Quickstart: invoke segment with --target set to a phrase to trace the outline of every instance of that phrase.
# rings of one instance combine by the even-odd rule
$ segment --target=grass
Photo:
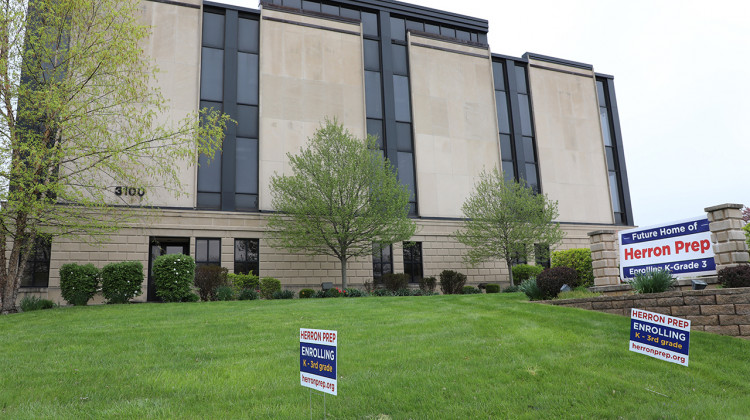
[[[328,416],[333,419],[580,418],[747,418],[750,389],[750,341],[693,331],[688,368],[628,351],[629,319],[608,314],[530,303],[521,293],[448,296],[120,305],[60,308],[0,317],[0,418],[307,418],[310,414],[310,391],[299,384],[299,327],[339,330],[339,395],[326,397]],[[322,396],[313,393],[313,416],[322,418]]]

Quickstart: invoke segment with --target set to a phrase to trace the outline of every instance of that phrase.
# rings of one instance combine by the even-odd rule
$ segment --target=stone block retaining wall
[[[636,308],[687,319],[691,321],[691,331],[702,331],[750,339],[750,288],[731,288],[729,289],[716,289],[677,291],[653,294],[614,296],[603,296],[591,298],[547,301],[543,302],[551,305],[573,307],[615,314],[629,317],[631,308]]]

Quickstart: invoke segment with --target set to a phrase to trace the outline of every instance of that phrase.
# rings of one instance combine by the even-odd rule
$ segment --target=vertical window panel
[[[397,147],[399,152],[413,152],[412,133],[412,129],[411,124],[405,123],[396,123],[397,139]]]
[[[382,119],[383,116],[382,111],[382,104],[381,81],[379,72],[365,71],[365,78],[366,100],[366,113],[368,118]]]
[[[403,247],[404,273],[408,275],[410,279],[410,283],[417,283],[423,278],[423,265],[422,242],[404,242]]]
[[[367,119],[367,134],[377,137],[378,145],[382,151],[384,147],[383,124],[381,120],[373,119]]]
[[[611,196],[612,203],[613,207],[613,211],[616,213],[623,211],[620,204],[620,198],[618,180],[617,173],[613,171],[609,171],[609,180]]]
[[[235,239],[234,244],[234,274],[250,274],[259,275],[259,239]]]
[[[502,168],[504,176],[505,181],[515,181],[516,178],[515,173],[515,166],[513,162],[514,161],[509,161],[503,160],[502,163]]]
[[[406,41],[405,23],[404,19],[396,18],[392,17],[390,18],[391,32],[391,39],[394,41]]]
[[[237,102],[250,105],[258,105],[258,90],[259,86],[258,69],[258,55],[239,52],[238,54],[237,93]]]
[[[496,90],[505,90],[505,82],[503,64],[499,62],[492,62],[493,69],[494,87]]]
[[[524,94],[528,93],[527,88],[526,76],[526,72],[525,67],[516,65],[515,67],[517,91]]]
[[[257,54],[259,51],[259,22],[255,20],[240,18],[238,28],[238,50],[244,52]]]
[[[212,101],[223,101],[223,80],[224,58],[224,51],[219,49],[204,47],[202,49],[201,89],[201,99]]]
[[[198,192],[221,192],[221,152],[217,151],[215,156],[211,157],[204,154],[199,155],[198,186]]]
[[[258,138],[259,129],[258,126],[258,106],[237,105],[237,111],[238,115],[236,117],[237,123],[237,137],[254,138]]]
[[[224,23],[225,19],[224,15],[212,13],[204,13],[203,16],[202,43],[203,46],[218,48],[224,48]]]
[[[258,139],[237,138],[235,155],[236,159],[235,174],[235,189],[236,193],[253,194],[258,194]]]
[[[513,157],[513,152],[512,143],[510,135],[502,134],[501,133],[500,138],[501,154],[502,160],[512,161]]]
[[[529,100],[527,95],[518,93],[518,97],[519,109],[521,121],[522,135],[527,136],[533,136],[533,133],[531,117]]]
[[[537,177],[537,169],[536,164],[532,163],[526,163],[525,165],[526,177],[526,181],[528,186],[532,188],[535,192],[539,192],[539,185]]]
[[[374,40],[365,39],[363,44],[364,52],[364,60],[365,70],[379,71],[381,67],[380,62],[380,51],[379,42]]]
[[[393,76],[396,121],[405,122],[411,122],[410,96],[409,87],[409,81],[408,77],[396,75]]]
[[[535,157],[534,142],[532,137],[523,137],[524,153],[525,163],[535,163]]]
[[[363,27],[363,34],[376,37],[379,35],[378,24],[378,19],[376,14],[368,12],[361,12],[361,19]]]
[[[612,146],[612,140],[609,122],[609,118],[608,111],[606,107],[600,107],[600,118],[602,130],[602,134],[605,146]]]
[[[497,110],[498,126],[501,133],[509,134],[511,132],[510,125],[509,109],[508,107],[507,94],[502,91],[495,91]]]
[[[410,201],[416,200],[415,187],[416,189],[414,173],[413,154],[408,152],[398,152],[397,156],[398,170],[398,177],[400,182],[406,186],[407,186],[410,192]]]
[[[394,44],[392,45],[393,69],[394,74],[408,76],[407,50],[406,46]]]

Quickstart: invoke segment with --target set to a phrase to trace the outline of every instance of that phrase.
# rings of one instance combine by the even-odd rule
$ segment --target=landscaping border
[[[539,303],[591,310],[625,316],[630,316],[631,307],[683,318],[691,320],[691,331],[702,331],[724,335],[739,337],[750,340],[750,287],[739,288],[674,291],[661,293],[617,296],[602,296],[590,298],[544,301]]]

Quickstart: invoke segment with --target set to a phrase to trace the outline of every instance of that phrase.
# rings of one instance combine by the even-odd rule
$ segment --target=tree
[[[0,224],[0,298],[2,313],[13,312],[21,277],[36,238],[71,236],[93,241],[133,220],[140,210],[119,206],[113,191],[116,186],[164,188],[176,195],[183,194],[178,165],[195,163],[200,152],[212,156],[221,144],[227,117],[214,111],[190,114],[181,121],[164,122],[168,104],[158,89],[157,71],[142,49],[151,29],[139,22],[139,3],[128,0],[4,0],[0,6]]]
[[[482,172],[474,190],[462,206],[462,210],[466,218],[465,229],[455,232],[457,240],[469,248],[465,259],[471,266],[492,259],[505,260],[509,273],[511,285],[514,285],[511,260],[518,255],[523,255],[536,244],[554,245],[564,237],[564,233],[554,220],[558,217],[557,202],[549,200],[545,195],[536,193],[530,188],[513,181],[506,181],[502,173],[495,170],[491,173]]]
[[[407,188],[399,183],[393,168],[377,149],[376,139],[370,136],[364,141],[355,137],[335,120],[327,119],[310,140],[308,146],[295,156],[287,154],[294,175],[275,175],[271,180],[272,204],[276,211],[269,219],[269,227],[274,231],[273,246],[309,255],[328,255],[337,258],[341,264],[342,287],[347,288],[347,262],[350,258],[372,255],[374,248],[409,239],[415,233],[416,225],[408,216],[410,194]]]

